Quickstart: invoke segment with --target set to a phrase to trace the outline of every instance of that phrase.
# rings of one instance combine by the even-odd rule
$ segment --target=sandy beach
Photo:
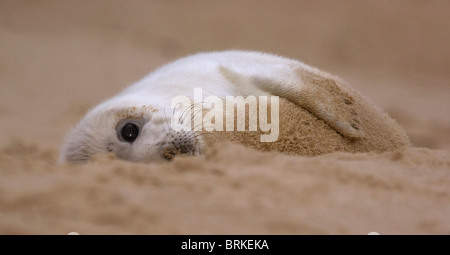
[[[66,234],[70,232],[85,234],[366,234],[373,231],[382,234],[450,234],[450,46],[450,2],[442,1],[258,1],[141,1],[97,0],[84,3],[76,1],[24,1],[2,0],[0,4],[0,171],[0,234]],[[400,151],[377,153],[350,153],[338,152],[312,157],[287,155],[277,152],[262,152],[232,143],[219,144],[200,157],[176,158],[170,162],[143,164],[126,162],[111,155],[101,155],[84,165],[57,164],[57,158],[65,135],[90,108],[119,92],[156,68],[180,57],[203,51],[213,51],[235,49],[263,51],[298,59],[342,78],[396,120],[406,131],[413,146]]]

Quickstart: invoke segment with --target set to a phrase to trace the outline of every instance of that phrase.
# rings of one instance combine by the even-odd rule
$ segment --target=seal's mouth
[[[161,145],[161,157],[166,160],[170,161],[176,156],[182,155],[189,156],[193,156],[199,154],[199,136],[194,134],[187,134],[182,131],[174,134],[167,135],[168,141]]]
[[[161,155],[163,159],[164,159],[168,161],[172,160],[176,155],[178,155],[182,154],[181,150],[176,148],[172,146],[168,146],[168,147],[163,148]]]

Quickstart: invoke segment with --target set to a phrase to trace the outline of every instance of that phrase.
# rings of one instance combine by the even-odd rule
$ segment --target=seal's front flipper
[[[326,123],[332,128],[345,137],[353,139],[363,137],[364,133],[361,127],[359,118],[356,107],[354,104],[354,98],[343,89],[343,86],[348,86],[342,81],[326,73],[313,68],[302,65],[282,65],[284,66],[276,65],[264,65],[267,71],[253,76],[252,83],[261,89],[274,95],[286,98],[307,110]]]
[[[271,59],[264,62],[254,62],[242,64],[244,66],[221,66],[220,71],[228,81],[240,87],[239,91],[244,91],[248,88],[256,87],[257,89],[273,95],[285,98],[294,103],[307,110],[326,123],[332,128],[345,137],[353,139],[362,137],[364,133],[360,125],[360,121],[354,101],[354,98],[342,88],[348,85],[329,74],[308,66],[300,62],[289,60]],[[251,90],[246,94],[252,94]]]
[[[337,83],[344,83],[332,77],[328,77],[325,75],[317,74],[308,70],[297,70],[298,75],[302,81],[298,93],[294,93],[289,99],[297,103],[302,107],[306,109],[324,121],[341,134],[349,138],[358,138],[363,137],[364,133],[360,125],[360,120],[354,104],[354,98],[349,94],[339,87]]]

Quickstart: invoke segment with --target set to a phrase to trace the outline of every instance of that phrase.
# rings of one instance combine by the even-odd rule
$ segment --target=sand
[[[450,32],[449,3],[442,1],[348,1],[338,3],[332,0],[308,2],[280,1],[273,2],[249,1],[239,4],[234,1],[211,2],[199,1],[168,2],[164,1],[92,1],[88,4],[65,1],[1,1],[0,6],[0,187],[0,234],[66,234],[73,231],[82,234],[364,234],[375,232],[382,234],[450,234],[450,116],[447,112],[450,106]],[[231,143],[219,144],[202,156],[195,158],[177,158],[170,162],[147,164],[128,163],[109,155],[95,157],[92,162],[81,166],[55,163],[65,134],[89,108],[108,98],[157,67],[180,57],[200,51],[226,49],[245,49],[271,52],[299,59],[341,77],[395,119],[406,131],[413,145],[399,152],[353,153],[338,152],[312,157],[287,155],[276,152],[262,152]]]

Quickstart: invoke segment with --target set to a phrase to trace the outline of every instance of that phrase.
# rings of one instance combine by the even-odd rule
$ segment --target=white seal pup
[[[222,98],[229,96],[279,96],[287,106],[293,105],[310,115],[324,126],[346,145],[366,136],[364,121],[354,103],[356,99],[351,93],[351,89],[341,80],[329,74],[307,65],[299,61],[265,53],[242,51],[226,51],[222,52],[200,53],[180,59],[161,67],[115,96],[103,102],[89,111],[66,137],[59,159],[64,162],[86,162],[95,154],[111,152],[125,160],[140,162],[149,162],[164,159],[171,159],[175,154],[200,155],[205,147],[202,132],[184,131],[175,131],[169,124],[173,113],[171,105],[174,98],[181,95],[194,98],[194,88],[201,88],[204,97],[213,95]],[[362,151],[366,149],[346,149],[341,146],[330,149],[317,151],[309,154],[318,154],[343,148],[348,151]],[[309,145],[300,144],[304,147]]]

